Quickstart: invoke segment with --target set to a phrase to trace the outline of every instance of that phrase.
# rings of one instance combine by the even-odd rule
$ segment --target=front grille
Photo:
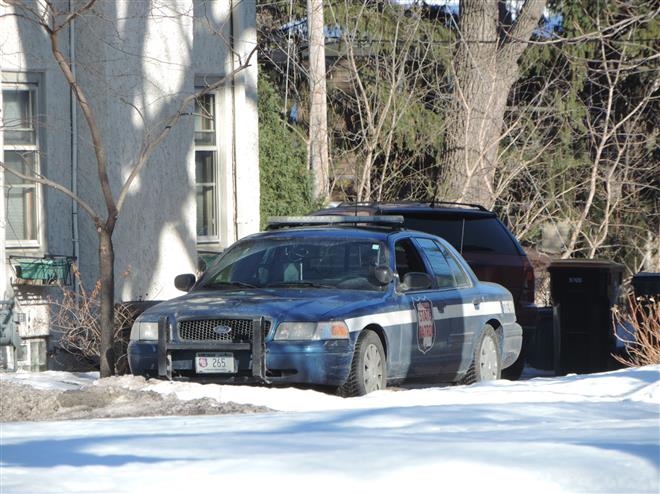
[[[206,341],[210,340],[214,341],[237,342],[252,342],[252,331],[253,319],[205,319],[203,320],[187,320],[179,321],[177,325],[178,336],[180,340],[191,341]],[[227,326],[231,328],[231,331],[221,334],[214,332],[214,328],[220,326]],[[265,320],[264,329],[264,339],[270,330],[270,322]]]

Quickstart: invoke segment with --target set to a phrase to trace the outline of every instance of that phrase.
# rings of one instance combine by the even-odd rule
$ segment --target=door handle
[[[479,309],[481,302],[485,301],[483,295],[482,297],[478,297],[474,299],[473,300],[473,304],[475,308],[475,309]]]

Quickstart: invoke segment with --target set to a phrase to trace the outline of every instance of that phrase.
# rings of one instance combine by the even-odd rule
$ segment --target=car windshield
[[[196,289],[219,289],[255,287],[264,288],[289,287],[350,289],[357,290],[384,290],[374,277],[374,267],[388,263],[387,247],[381,241],[365,238],[340,238],[332,236],[300,237],[279,237],[249,239],[239,242],[225,252],[222,257],[204,274]]]

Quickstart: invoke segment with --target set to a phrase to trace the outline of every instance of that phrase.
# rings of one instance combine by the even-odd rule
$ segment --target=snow
[[[82,385],[91,384],[100,377],[98,372],[76,373],[57,371],[48,371],[39,373],[21,372],[6,374],[0,374],[0,379],[17,382],[23,384],[28,384],[38,389],[55,390],[66,390],[79,389]]]
[[[276,412],[259,414],[0,423],[0,485],[2,493],[73,492],[221,492],[227,490],[277,492],[400,492],[405,489],[469,493],[478,491],[534,494],[563,492],[660,493],[660,365],[599,374],[544,378],[516,382],[500,381],[470,386],[436,387],[383,391],[359,398],[345,399],[311,390],[143,381],[127,376],[98,380],[95,374],[46,373],[38,374],[2,374],[0,378],[48,389],[70,389],[87,385],[102,386],[110,383],[132,389],[176,394],[182,401],[204,397],[270,407]]]

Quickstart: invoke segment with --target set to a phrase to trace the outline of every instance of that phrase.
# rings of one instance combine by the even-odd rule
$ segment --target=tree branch
[[[70,189],[60,184],[40,175],[27,175],[15,170],[4,163],[5,162],[0,161],[0,167],[11,174],[23,180],[44,185],[61,192],[79,204],[89,215],[97,227],[101,227],[103,223],[99,215],[95,212],[93,208],[77,195],[73,193]]]

